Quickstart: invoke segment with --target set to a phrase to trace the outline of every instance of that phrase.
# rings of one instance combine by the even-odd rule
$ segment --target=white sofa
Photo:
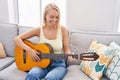
[[[25,77],[27,73],[19,70],[16,65],[14,58],[14,51],[15,45],[13,41],[13,38],[19,34],[29,29],[32,29],[29,27],[23,27],[11,24],[4,24],[0,23],[0,43],[1,41],[4,45],[5,51],[7,55],[7,57],[5,58],[0,59],[0,80],[25,80]],[[91,43],[93,39],[95,39],[107,45],[111,42],[114,41],[118,43],[120,46],[120,34],[116,33],[100,32],[93,32],[77,31],[73,31],[69,30],[69,37],[71,50],[75,52],[77,54],[79,54],[87,50],[90,45],[90,43]],[[69,64],[67,68],[68,72],[67,73],[63,79],[64,80],[90,80],[92,79],[85,74],[85,73],[80,70],[79,66],[79,62],[68,62],[68,64]],[[104,76],[103,76],[101,80],[107,80],[109,79]],[[32,41],[36,40],[37,39],[33,38]]]

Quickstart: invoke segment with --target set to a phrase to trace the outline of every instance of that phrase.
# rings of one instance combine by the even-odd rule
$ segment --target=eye
[[[50,16],[51,19],[55,18],[58,19],[60,17],[56,16]]]
[[[52,15],[50,15],[49,18],[54,18],[54,16]]]
[[[58,17],[57,15],[56,19],[60,18]]]
[[[54,18],[54,16],[50,16],[50,18]]]

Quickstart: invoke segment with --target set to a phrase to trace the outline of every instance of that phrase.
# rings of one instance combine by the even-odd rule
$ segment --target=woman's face
[[[59,14],[55,9],[51,9],[47,11],[49,12],[46,13],[46,18],[45,16],[46,20],[46,24],[50,26],[56,26],[58,23],[59,18]]]

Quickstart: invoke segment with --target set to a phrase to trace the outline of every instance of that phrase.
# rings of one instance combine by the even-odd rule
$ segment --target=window
[[[119,17],[118,28],[118,32],[120,32],[120,15]]]
[[[17,23],[21,26],[39,26],[40,24],[40,0],[18,0],[18,7],[19,17],[19,21],[18,19],[19,23]]]
[[[7,2],[8,6],[8,10],[9,22],[7,23],[18,24],[18,14],[16,5],[17,1],[15,0],[8,0],[8,4]]]
[[[19,23],[17,23],[21,26],[30,26],[34,27],[42,25],[41,24],[43,11],[45,7],[48,3],[55,3],[60,8],[61,16],[61,21],[60,21],[62,25],[65,25],[65,10],[66,12],[65,8],[66,10],[65,5],[65,0],[18,0],[18,7],[19,17],[19,21],[18,19]]]

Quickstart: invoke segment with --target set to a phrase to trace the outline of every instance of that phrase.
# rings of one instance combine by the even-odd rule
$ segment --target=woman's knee
[[[26,78],[24,79],[27,80],[39,80],[41,79],[37,76],[33,74],[27,74]]]
[[[30,71],[29,71],[27,75],[26,80],[40,80],[40,78],[43,78],[46,74],[47,73],[44,69],[37,67],[32,68]]]
[[[51,76],[48,77],[48,76],[43,79],[45,80],[61,80],[57,78],[57,77],[53,75]]]
[[[46,75],[45,80],[60,80],[65,76],[67,69],[64,67],[57,67],[51,71]]]

